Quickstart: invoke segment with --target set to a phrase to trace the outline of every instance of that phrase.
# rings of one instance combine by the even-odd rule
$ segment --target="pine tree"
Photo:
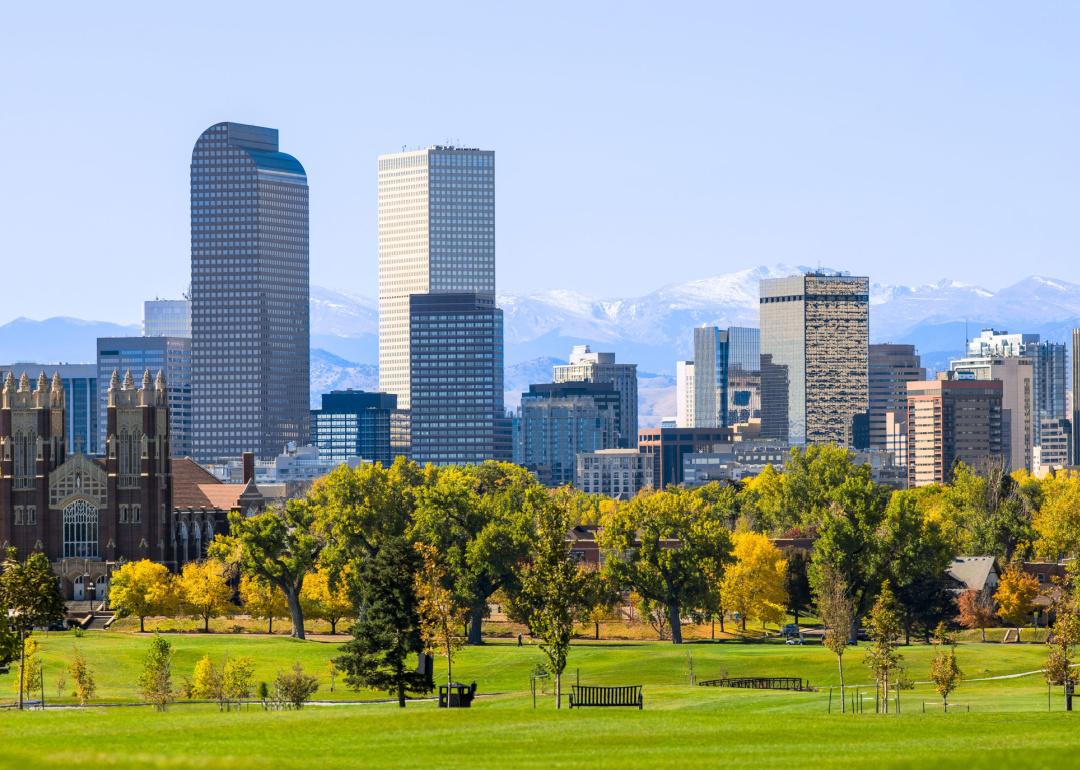
[[[405,708],[406,694],[424,694],[431,691],[431,684],[422,673],[409,668],[408,657],[423,651],[414,581],[418,557],[402,536],[386,541],[376,553],[363,559],[357,570],[360,616],[353,629],[353,639],[342,647],[344,654],[335,661],[344,673],[347,684],[356,689],[364,687],[385,691],[396,696],[400,707]]]

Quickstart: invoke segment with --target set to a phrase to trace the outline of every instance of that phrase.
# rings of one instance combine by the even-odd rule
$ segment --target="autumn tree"
[[[605,516],[600,536],[600,544],[604,552],[607,575],[617,585],[628,587],[650,601],[662,604],[667,613],[673,643],[682,643],[681,620],[683,613],[707,603],[707,596],[719,585],[730,557],[731,539],[726,524],[727,515],[691,491],[674,488],[662,491],[645,491]]]
[[[352,630],[353,638],[341,648],[343,654],[334,661],[344,673],[347,684],[356,689],[366,687],[385,691],[397,697],[399,706],[404,708],[407,694],[423,694],[431,691],[431,684],[425,675],[409,666],[408,658],[423,651],[424,643],[421,635],[414,578],[418,567],[418,556],[405,538],[386,539],[374,554],[362,558],[358,565],[355,582],[359,600],[359,617]]]
[[[530,522],[523,512],[525,494],[540,487],[535,479],[523,468],[507,463],[488,462],[475,466],[443,468],[416,495],[417,506],[410,529],[410,536],[438,549],[459,602],[469,609],[469,645],[482,644],[482,623],[487,614],[491,596],[500,590],[510,595],[516,590],[517,566],[528,557],[531,535]],[[565,490],[558,493],[566,495],[577,508],[588,507],[590,501],[573,491]]]
[[[993,625],[995,617],[993,602],[987,593],[974,589],[970,589],[961,593],[957,601],[958,615],[957,620],[961,626],[970,630],[979,629],[981,633],[981,641],[986,642],[986,628]]]
[[[332,635],[337,633],[337,626],[340,620],[355,616],[355,607],[350,596],[348,587],[350,567],[347,565],[336,578],[330,569],[324,566],[306,575],[301,593],[301,603],[305,617],[325,620],[330,623]]]
[[[146,559],[125,563],[113,572],[110,580],[109,597],[110,606],[114,608],[118,617],[138,616],[141,632],[145,631],[144,622],[146,617],[167,614],[177,606],[177,599],[173,576],[165,565]]]
[[[1010,561],[1021,547],[1033,540],[1031,499],[1023,493],[1021,483],[1000,463],[992,465],[981,475],[963,463],[957,463],[953,470],[951,481],[940,489],[940,498],[935,505],[936,514],[946,535],[952,538],[958,553],[995,555],[1004,561]]]
[[[867,626],[872,642],[865,656],[865,663],[872,671],[883,695],[882,701],[885,714],[889,709],[889,695],[890,683],[895,681],[902,667],[902,658],[897,649],[897,642],[901,632],[901,624],[900,609],[887,579],[883,584],[867,620]]]
[[[209,619],[234,612],[236,608],[231,602],[233,591],[228,582],[230,571],[228,565],[217,559],[207,559],[200,562],[190,562],[184,565],[179,584],[183,604],[189,611],[202,619],[204,623],[204,632],[209,632]]]
[[[816,592],[818,614],[826,629],[823,644],[835,654],[837,658],[840,683],[841,701],[841,712],[846,711],[845,696],[845,684],[843,664],[843,656],[854,633],[854,604],[850,596],[842,574],[834,567],[827,567],[819,573]]]
[[[41,691],[43,684],[43,668],[38,641],[33,637],[26,637],[23,641],[23,650],[21,658],[20,676],[12,681],[20,704],[22,704],[24,696],[27,700],[33,700]]]
[[[587,612],[591,591],[590,581],[597,576],[587,571],[570,556],[566,544],[566,534],[570,526],[570,509],[565,500],[539,489],[532,489],[526,495],[525,510],[533,516],[535,536],[530,561],[521,569],[520,590],[514,599],[515,614],[524,616],[532,636],[540,640],[540,648],[547,660],[547,668],[555,680],[556,708],[561,708],[561,676],[566,666],[575,621]]]
[[[936,690],[943,699],[943,710],[947,712],[949,695],[958,687],[963,678],[963,674],[957,662],[955,638],[946,632],[944,623],[940,623],[935,634],[935,640],[938,647],[931,662],[930,675]]]
[[[219,711],[224,709],[224,695],[222,685],[222,675],[221,668],[214,663],[208,654],[202,657],[196,664],[192,678],[191,696],[196,699],[214,701],[219,702]]]
[[[73,693],[80,705],[84,706],[92,699],[96,692],[96,684],[93,672],[80,649],[74,648],[72,660],[68,667],[68,672],[71,678]]]
[[[733,563],[727,566],[720,588],[724,609],[740,612],[742,619],[742,626],[745,631],[747,618],[754,618],[763,622],[778,622],[782,618],[788,599],[784,586],[787,564],[781,553],[765,534],[748,531],[736,533],[733,537]]]
[[[1035,546],[1036,551],[1043,557],[1054,559],[1076,554],[1080,547],[1080,472],[1061,470],[1040,481],[1041,503],[1033,518],[1033,527],[1038,536]]]
[[[174,696],[171,675],[171,666],[173,655],[171,644],[159,635],[155,634],[151,641],[138,682],[143,699],[153,705],[157,711],[165,711]]]
[[[26,652],[25,640],[34,628],[45,627],[64,618],[65,604],[60,594],[58,582],[47,557],[39,551],[30,554],[22,561],[17,560],[15,548],[9,548],[0,567],[0,614],[6,615],[9,642],[0,641],[0,647],[7,647],[14,641],[16,650],[21,656]],[[22,710],[25,672],[25,659],[20,658],[19,710]]]
[[[994,599],[998,606],[997,615],[1006,623],[1015,627],[1017,631],[1017,640],[1020,640],[1020,628],[1034,612],[1035,606],[1034,602],[1039,592],[1039,583],[1035,576],[1024,572],[1020,566],[1014,563],[1009,565],[1001,576],[998,587],[994,595]]]
[[[313,496],[317,496],[322,485],[328,483],[326,479],[318,480],[307,497],[287,501],[284,506],[273,507],[251,516],[233,510],[229,516],[229,534],[216,537],[209,549],[209,554],[239,567],[242,574],[246,574],[280,590],[285,597],[292,623],[292,636],[301,639],[305,637],[303,613],[299,598],[305,576],[314,568],[315,562],[323,546],[323,540],[314,532],[315,514]]]
[[[260,578],[244,574],[241,578],[239,589],[240,598],[244,608],[253,619],[264,618],[268,620],[268,633],[273,634],[273,622],[275,618],[289,617],[289,608],[284,595],[279,588]]]
[[[231,701],[238,703],[252,696],[254,683],[254,661],[249,655],[226,659],[222,667],[221,680],[222,695],[227,703]]]
[[[1074,664],[1074,649],[1080,641],[1080,576],[1074,564],[1063,587],[1055,599],[1054,608],[1055,620],[1052,634],[1047,639],[1048,648],[1045,675],[1047,684],[1065,686],[1070,683],[1075,684],[1080,678]]]
[[[420,558],[419,568],[415,577],[415,590],[418,602],[418,612],[420,623],[420,630],[426,649],[444,656],[447,663],[447,683],[452,685],[452,658],[461,645],[463,641],[458,631],[463,628],[467,612],[457,601],[452,590],[447,585],[446,571],[442,564],[436,549],[432,546],[417,542],[414,546]]]

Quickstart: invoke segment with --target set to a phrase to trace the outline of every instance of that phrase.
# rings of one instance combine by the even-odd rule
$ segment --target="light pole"
[[[92,620],[94,613],[93,604],[96,587],[92,581],[88,572],[84,577],[88,599],[88,610]]]

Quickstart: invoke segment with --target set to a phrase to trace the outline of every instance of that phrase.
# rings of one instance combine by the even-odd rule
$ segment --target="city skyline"
[[[43,39],[34,30],[47,28],[33,7],[14,10],[12,26],[30,31],[0,51],[0,63],[16,75],[3,86],[19,111],[0,124],[0,140],[21,150],[9,159],[21,186],[2,194],[12,252],[29,256],[12,277],[44,258],[65,264],[131,262],[153,253],[161,265],[135,298],[130,282],[98,283],[75,268],[60,272],[57,289],[69,297],[62,312],[89,319],[134,321],[146,296],[176,296],[185,289],[184,153],[196,132],[222,118],[280,127],[304,161],[319,193],[312,202],[312,282],[372,296],[376,280],[375,192],[354,182],[367,177],[379,153],[449,141],[500,151],[500,289],[604,287],[603,296],[640,293],[657,285],[767,262],[830,265],[893,283],[929,283],[943,276],[971,274],[996,289],[1032,270],[1080,281],[1073,254],[1076,163],[1066,150],[1080,122],[1061,57],[1078,11],[1063,7],[1036,17],[1000,6],[974,21],[961,10],[925,5],[912,9],[792,9],[766,21],[750,10],[710,9],[690,28],[671,15],[638,9],[614,19],[600,9],[581,9],[577,25],[552,27],[559,13],[521,25],[500,12],[444,20],[440,35],[380,39],[383,11],[342,10],[352,24],[314,11],[295,21],[301,55],[240,92],[211,71],[246,60],[267,25],[278,26],[285,9],[256,17],[236,9],[218,9],[216,29],[194,34],[189,21],[155,8],[139,15],[72,9],[73,20]],[[419,104],[400,86],[437,65],[447,80],[476,83],[481,99],[462,101],[455,89],[438,90]],[[475,23],[483,30],[473,51],[447,58],[446,41]],[[389,80],[375,75],[390,46],[405,46],[405,70]],[[105,207],[113,201],[139,214],[118,229]],[[363,120],[344,102],[380,103],[379,120]],[[48,228],[46,199],[65,212],[71,227]],[[566,185],[564,169],[589,168],[594,184]],[[655,253],[672,254],[661,282],[646,268]],[[18,296],[7,312],[37,318],[41,308]],[[552,70],[539,41],[553,39],[564,57]],[[661,149],[693,150],[694,164],[673,164]],[[294,93],[303,109],[282,108],[276,92]],[[576,114],[572,132],[560,118],[564,107]],[[517,39],[526,26],[537,36]]]

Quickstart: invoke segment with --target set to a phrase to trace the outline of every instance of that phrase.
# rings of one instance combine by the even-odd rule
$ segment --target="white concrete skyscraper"
[[[378,160],[379,288],[379,356],[380,390],[397,395],[399,409],[411,409],[409,300],[411,294],[472,293],[493,296],[495,291],[495,160],[493,151],[442,146],[380,156]]]

